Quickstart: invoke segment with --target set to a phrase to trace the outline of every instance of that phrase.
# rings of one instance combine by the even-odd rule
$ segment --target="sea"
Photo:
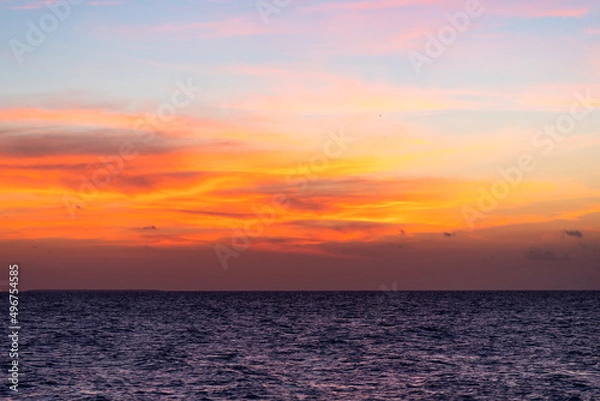
[[[10,340],[1,341],[6,386],[0,389],[1,400],[279,400],[381,400],[513,400],[600,401],[600,292],[415,292],[393,291],[355,292],[172,292],[150,291],[31,291],[20,294],[19,305],[18,393],[8,387]]]

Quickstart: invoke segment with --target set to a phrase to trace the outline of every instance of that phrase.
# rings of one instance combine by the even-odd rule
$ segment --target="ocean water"
[[[178,293],[174,292],[26,292],[20,298],[21,331],[19,341],[20,386],[17,394],[2,386],[0,399],[17,400],[440,400],[600,400],[600,292],[379,292]]]

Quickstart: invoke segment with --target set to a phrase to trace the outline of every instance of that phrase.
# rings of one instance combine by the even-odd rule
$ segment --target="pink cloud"
[[[246,36],[254,36],[268,34],[274,32],[274,28],[256,22],[247,17],[238,17],[219,21],[180,23],[166,23],[154,26],[101,26],[100,30],[136,38],[144,38],[150,35],[170,35],[169,40],[178,39],[219,38]]]
[[[13,6],[9,6],[10,9],[17,10],[30,10],[47,8],[47,6],[53,4],[58,0],[43,0],[41,1],[33,1],[23,5]],[[106,6],[123,4],[125,1],[117,0],[94,0],[92,1],[88,1],[82,4],[96,7],[101,6]]]
[[[579,18],[588,14],[591,9],[590,3],[586,1],[575,1],[570,4],[566,5],[562,1],[550,0],[543,1],[535,0],[533,1],[511,2],[503,2],[493,6],[492,13],[495,14],[515,17],[532,18],[559,17],[557,18]]]
[[[591,27],[587,29],[586,32],[587,33],[591,35],[600,35],[600,27]]]
[[[16,6],[9,6],[10,9],[19,10],[25,10],[36,9],[45,8],[47,4],[51,4],[55,1],[53,0],[50,0],[46,1],[36,1],[28,3],[28,4]]]
[[[368,1],[354,2],[332,3],[325,4],[309,7],[303,10],[306,12],[316,12],[342,10],[377,10],[401,7],[412,5],[432,4],[430,3],[439,4],[446,4],[448,1],[438,0],[384,0],[375,2]]]
[[[560,17],[565,18],[578,18],[587,15],[591,9],[589,2],[573,2],[569,5],[556,1],[541,1],[537,0],[529,1],[494,3],[490,1],[481,0],[480,3],[486,13],[529,18]],[[412,6],[428,6],[431,11],[439,10],[440,15],[453,10],[457,12],[464,9],[465,5],[458,1],[430,0],[381,0],[383,1],[371,2],[367,1],[328,3],[306,8],[302,11],[309,13],[320,12],[334,12],[347,11],[356,12],[382,10]]]
[[[529,15],[532,17],[560,17],[564,18],[575,17],[577,18],[585,15],[591,10],[588,8],[564,8],[562,9],[555,9],[541,10],[537,10]]]

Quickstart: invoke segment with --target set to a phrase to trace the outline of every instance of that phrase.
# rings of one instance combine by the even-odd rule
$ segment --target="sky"
[[[5,264],[20,263],[21,289],[289,290],[499,290],[600,289],[600,4],[595,0],[379,0],[375,1],[221,0],[143,1],[129,0],[0,0],[0,258]]]

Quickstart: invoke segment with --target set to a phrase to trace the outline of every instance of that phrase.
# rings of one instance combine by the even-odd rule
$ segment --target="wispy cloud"
[[[567,229],[563,230],[563,233],[571,237],[581,238],[585,235],[580,231],[578,230],[565,230]]]
[[[25,4],[17,5],[11,5],[7,7],[14,10],[29,10],[46,9],[50,6],[56,3],[59,0],[44,0],[42,1],[30,1]],[[125,1],[113,0],[92,0],[88,1],[84,1],[83,4],[94,7],[102,7],[109,6],[120,5],[125,3]]]
[[[524,255],[526,259],[538,261],[562,261],[569,260],[569,256],[565,253],[566,254],[560,255],[556,254],[554,250],[549,248],[545,249],[536,247],[532,247],[527,250]]]

